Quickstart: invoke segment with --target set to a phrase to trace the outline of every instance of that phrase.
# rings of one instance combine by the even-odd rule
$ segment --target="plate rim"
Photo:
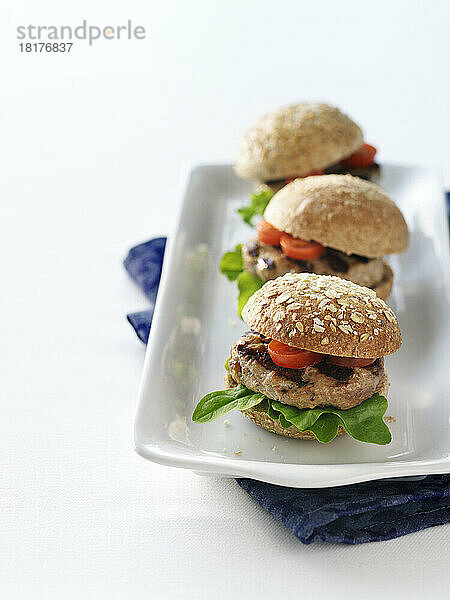
[[[450,457],[446,460],[441,459],[422,461],[403,461],[371,463],[309,464],[277,463],[210,456],[206,455],[201,458],[171,454],[157,446],[150,447],[146,444],[138,444],[139,437],[135,429],[134,444],[136,452],[142,457],[158,464],[172,467],[188,469],[206,474],[236,478],[249,478],[285,487],[314,488],[337,487],[375,480],[450,473]],[[298,478],[300,473],[302,477],[302,482]]]

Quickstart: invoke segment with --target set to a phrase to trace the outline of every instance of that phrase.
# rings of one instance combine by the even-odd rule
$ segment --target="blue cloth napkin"
[[[128,320],[135,330],[139,338],[142,342],[147,343],[152,320],[160,279],[166,243],[166,237],[159,237],[137,246],[131,249],[124,261],[124,265],[131,278],[134,280],[144,293],[150,302],[149,309],[127,315]]]
[[[304,545],[317,541],[352,544],[391,539],[429,527],[450,522],[450,475],[433,475],[419,481],[382,480],[333,488],[306,489],[288,488],[249,479],[237,479],[238,484],[272,515],[287,527]],[[160,278],[166,238],[156,238],[131,249],[124,262],[125,268],[151,302],[148,310],[126,315],[141,341],[147,344]]]

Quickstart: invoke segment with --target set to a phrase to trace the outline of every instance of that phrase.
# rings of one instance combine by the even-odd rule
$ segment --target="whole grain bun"
[[[293,180],[273,196],[264,213],[265,220],[278,229],[301,239],[312,240],[349,254],[356,254],[373,258],[387,254],[405,251],[408,245],[408,229],[402,213],[396,205],[378,185],[350,175],[322,175]]]
[[[259,404],[249,409],[242,411],[242,414],[261,427],[276,434],[288,437],[309,440],[316,440],[315,436],[310,432],[306,431],[303,432],[294,426],[287,429],[283,428],[278,421],[271,418],[268,414],[266,409]],[[389,384],[386,374],[377,391],[381,396],[386,394]],[[338,430],[338,436],[346,434],[345,430],[340,426]]]
[[[402,340],[397,318],[391,309],[377,296],[375,291],[337,277],[303,273],[290,273],[266,283],[249,299],[242,312],[242,317],[251,329],[269,338],[300,348],[331,355],[347,357],[377,358],[393,353],[401,346]]]
[[[235,172],[243,178],[265,181],[281,179],[293,176],[302,176],[331,165],[350,155],[363,145],[363,134],[359,126],[338,109],[323,103],[300,103],[283,107],[263,116],[245,133],[239,145],[235,163]]]

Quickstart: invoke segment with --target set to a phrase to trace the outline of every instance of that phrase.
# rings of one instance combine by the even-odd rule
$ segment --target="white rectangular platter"
[[[449,244],[444,192],[435,175],[423,169],[383,164],[381,184],[403,211],[411,232],[410,247],[406,253],[389,259],[395,273],[394,291],[388,302],[398,315],[403,335],[403,347],[385,361],[390,381],[388,414],[394,418],[389,424],[394,440],[387,446],[364,444],[345,436],[325,445],[309,441],[285,438],[262,430],[236,411],[210,424],[194,424],[191,419],[193,408],[204,393],[223,388],[224,364],[231,345],[247,328],[236,314],[237,288],[218,271],[219,258],[238,243],[251,239],[255,232],[241,220],[235,210],[247,202],[252,185],[236,178],[230,165],[204,165],[192,169],[185,181],[181,209],[175,233],[169,242],[140,388],[134,435],[135,449],[144,457],[155,462],[221,476],[248,477],[285,486],[304,487],[329,487],[377,479],[450,472],[449,408],[450,404],[450,321],[449,317],[450,279]]]

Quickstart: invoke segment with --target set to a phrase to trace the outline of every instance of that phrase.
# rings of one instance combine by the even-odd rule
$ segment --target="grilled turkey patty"
[[[342,163],[338,163],[324,169],[324,174],[348,174],[368,181],[377,182],[380,177],[380,164],[374,163],[368,167],[356,168],[351,168],[347,167]],[[268,181],[258,184],[262,186],[266,186],[276,193],[286,185],[289,178],[284,179]]]
[[[268,351],[269,339],[255,332],[250,332],[245,334],[233,344],[228,365],[229,370],[225,380],[228,388],[241,384],[254,391],[265,394],[270,399],[301,408],[310,408],[332,406],[343,409],[349,409],[369,398],[376,392],[383,393],[387,382],[383,358],[378,359],[367,367],[351,369],[332,365],[326,361],[303,369],[290,369],[277,366],[272,360]]]
[[[324,169],[324,174],[349,174],[355,177],[374,182],[377,182],[380,176],[380,165],[374,162],[371,166],[357,168],[355,167],[350,168],[346,166],[342,163],[338,163]]]
[[[382,259],[370,259],[354,255],[350,255],[328,248],[326,253],[322,257],[308,261],[303,261],[290,258],[285,255],[279,247],[265,244],[256,239],[248,242],[242,246],[243,266],[245,270],[260,278],[264,282],[290,272],[310,272],[325,275],[335,275],[352,281],[357,284],[369,287],[374,287],[384,278],[384,263]]]

